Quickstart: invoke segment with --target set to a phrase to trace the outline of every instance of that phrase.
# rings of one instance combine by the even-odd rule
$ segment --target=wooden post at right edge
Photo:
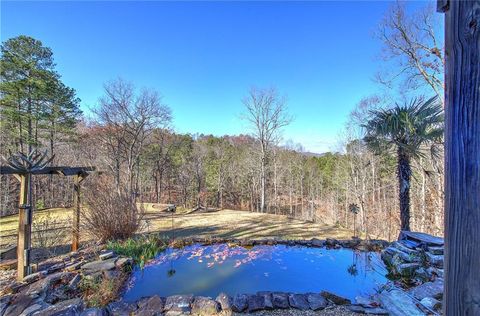
[[[461,1],[445,0],[437,0],[437,11],[445,13],[445,54],[446,58],[445,75],[445,262],[444,315],[467,315],[476,316],[480,315],[480,0]]]

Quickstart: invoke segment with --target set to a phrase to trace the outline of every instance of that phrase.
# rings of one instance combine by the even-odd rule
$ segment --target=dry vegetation
[[[276,237],[297,239],[306,238],[351,238],[354,232],[340,227],[318,223],[312,223],[290,218],[285,216],[234,210],[226,210],[207,212],[197,212],[189,213],[184,210],[180,209],[174,214],[161,211],[162,206],[158,204],[144,203],[145,213],[142,225],[142,232],[147,233],[159,232],[164,234],[168,237],[172,236],[172,218],[175,237],[221,237],[244,238],[272,238]],[[35,212],[34,223],[39,222],[46,218],[53,218],[57,222],[62,222],[67,226],[71,224],[72,210],[58,208]],[[9,234],[14,234],[17,227],[17,215],[0,218],[0,237]],[[9,243],[14,243],[16,239],[1,238],[0,247],[4,247]],[[81,233],[83,241],[86,236]]]

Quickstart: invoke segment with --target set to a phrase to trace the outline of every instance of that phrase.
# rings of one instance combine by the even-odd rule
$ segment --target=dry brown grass
[[[163,206],[151,203],[144,203],[145,214],[141,232],[150,233],[157,232],[164,233],[167,237],[172,236],[172,216],[175,229],[175,237],[209,237],[242,238],[283,238],[294,239],[327,238],[348,239],[352,237],[353,232],[343,228],[320,223],[311,223],[294,219],[290,219],[285,216],[234,210],[224,210],[212,212],[198,212],[187,214],[181,211],[174,214],[162,212]],[[71,225],[72,209],[62,209],[56,208],[35,213],[34,220],[40,220],[50,214],[56,218],[64,221],[66,225]],[[8,231],[14,233],[18,223],[18,215],[0,218],[0,235]],[[86,235],[81,233],[81,238],[85,240]],[[0,248],[4,240],[0,237]]]

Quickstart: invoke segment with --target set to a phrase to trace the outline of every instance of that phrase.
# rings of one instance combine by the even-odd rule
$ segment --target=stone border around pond
[[[386,311],[378,307],[372,301],[368,304],[353,304],[349,300],[328,292],[311,293],[259,292],[255,294],[240,294],[230,297],[222,292],[215,300],[207,297],[188,295],[177,295],[164,298],[157,296],[143,298],[132,304],[121,301],[111,303],[105,308],[85,308],[85,303],[80,297],[79,283],[84,278],[114,278],[122,271],[133,264],[133,259],[118,256],[111,251],[106,251],[102,245],[47,260],[39,265],[39,271],[26,277],[22,282],[13,281],[0,291],[0,316],[21,315],[92,315],[163,315],[213,315],[221,313],[248,312],[279,309],[318,310],[331,306],[342,305],[355,312],[385,315]],[[221,243],[246,247],[260,245],[280,245],[312,247],[334,249],[346,248],[370,251],[379,251],[388,246],[388,242],[380,240],[372,240],[366,241],[358,239],[344,240],[329,239],[323,240],[317,239],[303,240],[265,239],[248,240],[244,239],[212,238],[188,238],[175,240],[171,246],[182,247],[194,244],[207,245]]]

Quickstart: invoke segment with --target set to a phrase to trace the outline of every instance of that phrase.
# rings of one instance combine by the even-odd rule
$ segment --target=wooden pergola
[[[17,245],[17,277],[20,281],[26,276],[31,273],[30,261],[31,243],[31,231],[33,211],[32,202],[32,195],[30,191],[31,187],[31,180],[33,175],[51,175],[74,176],[74,215],[72,225],[72,240],[71,251],[77,251],[79,246],[80,216],[81,198],[80,194],[81,182],[91,173],[95,171],[95,167],[70,167],[64,166],[46,167],[28,172],[22,172],[14,168],[7,166],[0,166],[0,174],[13,175],[20,183],[19,216],[18,236]]]

